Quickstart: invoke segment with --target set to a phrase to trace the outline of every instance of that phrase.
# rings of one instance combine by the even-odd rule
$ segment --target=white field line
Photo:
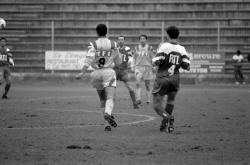
[[[88,124],[90,125],[77,125],[55,126],[45,127],[41,126],[35,127],[22,127],[4,128],[0,128],[0,130],[36,130],[53,129],[63,129],[80,128],[90,127],[99,126],[104,126],[101,124],[92,124],[94,125]],[[146,119],[143,119],[135,121],[130,122],[118,123],[118,126],[122,126],[131,125],[148,122],[152,121],[156,118],[155,117],[147,115],[137,114],[124,113],[120,113],[116,112],[118,113],[113,113],[119,115],[124,115],[136,117],[143,117]],[[42,109],[42,111],[52,111],[69,112],[79,112],[96,113],[104,113],[100,111],[80,110],[70,110],[52,109]]]

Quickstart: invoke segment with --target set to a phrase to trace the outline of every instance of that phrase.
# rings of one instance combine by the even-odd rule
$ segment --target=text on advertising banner
[[[45,54],[45,70],[81,70],[83,66],[84,61],[87,53],[87,51],[46,51]]]
[[[209,73],[223,73],[224,71],[225,59],[224,54],[218,53],[189,53],[189,56],[191,60],[190,71],[187,71],[189,72],[183,70],[180,72],[189,73],[202,73],[200,74]]]

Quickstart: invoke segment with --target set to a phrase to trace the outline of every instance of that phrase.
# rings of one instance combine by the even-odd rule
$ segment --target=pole
[[[217,51],[220,51],[220,23],[218,20],[217,25]]]
[[[51,51],[54,51],[54,21],[51,21]],[[51,74],[54,74],[54,70],[51,70]]]
[[[163,20],[161,24],[162,25],[161,28],[161,43],[165,42],[164,41],[164,27],[165,25]]]
[[[54,21],[51,21],[51,50],[54,51]]]
[[[109,37],[109,21],[106,21],[107,31],[107,37]]]

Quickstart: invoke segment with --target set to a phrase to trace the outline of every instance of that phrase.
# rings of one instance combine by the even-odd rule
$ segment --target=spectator
[[[242,71],[242,64],[244,59],[243,55],[242,55],[240,50],[237,50],[235,55],[232,58],[234,63],[235,79],[235,84],[237,85],[241,84],[239,83],[245,84],[244,77]]]

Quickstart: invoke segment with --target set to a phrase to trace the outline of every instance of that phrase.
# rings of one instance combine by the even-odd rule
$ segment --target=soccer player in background
[[[169,41],[161,44],[158,49],[156,55],[153,59],[153,64],[159,67],[157,71],[152,93],[153,93],[153,107],[157,114],[163,118],[160,127],[160,131],[164,131],[173,132],[174,128],[173,123],[174,125],[174,116],[172,115],[174,107],[175,98],[179,89],[179,83],[180,79],[179,74],[179,69],[182,68],[186,70],[190,70],[190,60],[187,53],[185,48],[178,43],[179,29],[175,26],[171,26],[166,29],[168,36]],[[165,94],[167,97],[167,102],[165,107],[162,106],[164,99]]]
[[[81,75],[85,75],[84,74],[91,65],[94,70],[91,74],[91,82],[94,88],[96,88],[98,94],[101,101],[105,107],[104,114],[104,119],[108,122],[105,126],[105,131],[111,131],[111,126],[116,127],[117,125],[112,114],[114,106],[114,99],[116,87],[116,74],[113,68],[115,64],[116,65],[120,65],[121,61],[117,47],[117,43],[111,40],[106,37],[107,33],[107,28],[105,24],[99,24],[96,28],[97,36],[98,34],[98,38],[95,42],[90,43],[89,50],[86,57],[84,66],[83,66]]]
[[[242,55],[240,50],[237,50],[235,55],[232,58],[234,63],[235,79],[235,84],[237,85],[241,84],[239,83],[245,84],[244,77],[242,71],[242,63],[244,59],[243,55]]]
[[[131,99],[132,100],[134,109],[138,109],[139,107],[136,101],[136,98],[134,90],[131,83],[133,76],[132,72],[134,72],[134,64],[132,54],[130,47],[126,46],[125,43],[125,37],[123,36],[119,36],[118,39],[118,50],[120,54],[120,58],[122,59],[122,62],[119,66],[115,66],[116,76],[117,74],[117,80],[123,81],[125,85],[129,92]]]
[[[7,95],[10,89],[11,85],[11,76],[10,65],[14,66],[14,62],[12,56],[11,52],[10,54],[10,49],[6,46],[7,42],[7,39],[5,38],[1,38],[0,41],[0,74],[2,74],[2,76],[0,76],[0,82],[0,86],[5,80],[5,90],[2,96],[2,99],[8,99],[8,97]],[[3,80],[1,80],[2,79],[3,77]]]
[[[152,58],[154,57],[153,48],[147,42],[148,37],[146,35],[142,34],[139,38],[140,40],[140,44],[136,46],[134,51],[133,54],[134,59],[135,63],[135,67],[136,85],[136,98],[138,103],[141,104],[141,83],[144,81],[146,89],[147,100],[147,104],[151,103],[150,102],[151,97],[150,82],[153,78],[153,73]]]

